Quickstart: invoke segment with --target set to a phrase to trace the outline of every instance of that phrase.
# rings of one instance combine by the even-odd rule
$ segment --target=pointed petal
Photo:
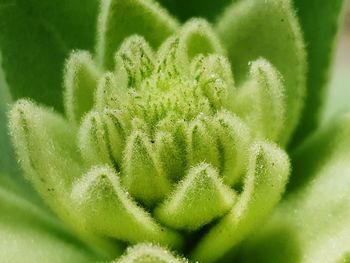
[[[174,78],[181,74],[188,75],[189,73],[191,60],[197,55],[202,54],[206,55],[214,53],[222,54],[224,51],[220,44],[219,40],[210,25],[205,20],[199,19],[193,19],[184,25],[176,36],[170,37],[165,41],[159,49],[157,55],[157,62],[156,72],[163,74],[165,77]]]
[[[101,4],[101,8],[98,26],[99,30],[98,35],[97,52],[98,60],[101,65],[110,69],[113,67],[113,56],[124,39],[129,36],[135,34],[141,35],[151,44],[153,48],[157,48],[165,38],[172,34],[177,30],[178,24],[172,17],[153,0],[103,0]]]
[[[104,122],[103,115],[101,112],[90,111],[84,118],[80,127],[79,132],[78,138],[79,142],[79,146],[81,154],[88,165],[107,164],[114,165],[114,160],[112,155],[112,151],[111,147],[109,134]]]
[[[104,236],[118,238],[116,239],[134,243],[147,241],[160,243],[177,247],[180,242],[180,237],[174,232],[159,225],[140,207],[133,201],[121,185],[120,179],[118,174],[114,173],[113,169],[106,166],[99,166],[93,168],[79,180],[75,184],[71,196],[79,212],[82,223],[87,228]]]
[[[128,120],[126,120],[121,111],[117,110],[106,109],[101,112],[92,111],[85,116],[79,131],[79,145],[82,156],[89,165],[102,164],[109,164],[114,166],[119,169],[122,162],[122,155],[125,145],[126,135],[130,125]]]
[[[186,177],[176,186],[174,191],[155,211],[155,215],[160,222],[177,229],[191,230],[192,231],[197,229],[228,212],[232,206],[234,201],[234,191],[224,184],[219,176],[218,172],[210,165],[203,163],[191,168]]]
[[[276,142],[280,142],[283,140],[286,127],[286,104],[285,89],[280,75],[270,63],[263,59],[260,59],[251,63],[249,80],[233,93],[230,103],[230,108],[248,124],[253,132],[259,137],[268,139]]]
[[[220,167],[220,156],[219,147],[217,139],[215,132],[211,131],[208,127],[209,120],[205,118],[201,118],[199,117],[190,123],[187,129],[186,133],[187,155],[188,163],[189,167],[196,165],[201,162],[209,163],[215,167]]]
[[[139,89],[141,82],[152,74],[155,66],[155,60],[154,56],[153,51],[149,45],[142,36],[134,35],[125,40],[120,48],[117,53],[115,58],[116,62],[115,68],[118,85],[126,88],[130,88]]]
[[[106,73],[102,75],[98,82],[97,89],[95,94],[94,101],[95,106],[97,111],[102,111],[106,108],[117,108],[120,103],[120,99],[122,99],[118,95],[122,94],[121,90],[126,86],[122,79],[117,79],[116,74],[111,72],[106,72]]]
[[[170,80],[178,77],[183,74],[188,74],[189,65],[189,61],[187,55],[184,51],[183,43],[180,37],[176,36],[172,37],[169,37],[162,45],[159,49],[157,53],[157,59],[156,72],[158,73],[160,80],[165,78],[165,82],[169,82]]]
[[[212,54],[207,56],[201,55],[197,56],[191,63],[191,72],[192,76],[197,82],[204,94],[209,100],[212,105],[218,109],[225,105],[229,92],[234,89],[234,83],[230,65],[227,59],[223,56]]]
[[[204,237],[199,243],[192,254],[194,259],[201,261],[212,262],[217,260],[241,241],[256,227],[263,221],[280,199],[286,185],[289,173],[289,163],[288,158],[284,151],[273,145],[264,142],[260,142],[253,145],[247,175],[245,179],[243,191],[233,209],[215,226]]]
[[[220,151],[220,161],[221,159],[220,173],[223,177],[223,181],[228,185],[233,186],[238,182],[246,172],[246,168],[248,164],[249,151],[252,139],[251,132],[242,120],[235,116],[227,112],[219,112],[214,116],[214,121],[209,123],[211,131],[216,134]]]
[[[177,143],[173,135],[169,132],[158,132],[155,136],[155,154],[160,163],[162,169],[166,174],[169,179],[173,181],[176,181],[183,177],[184,172],[186,165],[186,159],[183,154],[180,147]]]
[[[194,58],[196,55],[201,54],[207,55],[208,54],[223,54],[225,51],[221,45],[219,38],[209,23],[205,19],[198,18],[192,19],[183,25],[179,33],[181,41],[183,42],[182,46],[184,47],[184,51],[187,55],[190,60]]]
[[[150,205],[162,199],[170,190],[170,182],[162,170],[158,160],[155,155],[154,147],[150,139],[143,133],[139,131],[134,131],[127,139],[126,147],[124,153],[123,168],[122,166],[123,176],[122,181],[128,192],[138,200],[140,200],[146,204]]]
[[[88,52],[84,51],[79,51],[77,52],[73,52],[68,59],[65,66],[64,78],[65,94],[65,103],[66,113],[69,119],[73,122],[79,123],[82,116],[90,110],[93,106],[93,99],[97,85],[98,78],[100,77],[100,73],[93,60],[91,56]]]

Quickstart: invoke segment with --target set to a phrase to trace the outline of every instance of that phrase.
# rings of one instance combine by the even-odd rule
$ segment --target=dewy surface
[[[97,56],[84,51],[74,51],[67,60],[64,77],[66,117],[27,100],[19,100],[11,111],[10,129],[19,158],[28,178],[45,200],[61,218],[71,225],[86,242],[102,251],[117,255],[125,245],[149,242],[166,246],[195,260],[209,262],[218,260],[248,235],[269,213],[283,193],[289,174],[289,159],[280,146],[286,143],[285,133],[291,131],[286,122],[287,110],[286,86],[281,74],[268,60],[261,58],[249,62],[249,71],[239,83],[235,84],[230,62],[211,25],[201,19],[193,19],[180,27],[170,19],[163,23],[165,14],[159,15],[155,28],[170,31],[165,37],[146,41],[141,32],[129,35],[119,32],[117,39],[110,38],[116,31],[113,15],[121,1],[106,1],[102,8]],[[159,252],[157,247],[140,247],[128,250],[134,256],[150,253],[156,258],[173,257]],[[149,13],[155,12],[155,6],[141,2]]]

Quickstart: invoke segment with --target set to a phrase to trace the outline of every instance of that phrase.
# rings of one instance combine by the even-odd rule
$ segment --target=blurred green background
[[[344,14],[345,16],[344,23],[341,32],[340,32],[334,59],[335,59],[330,81],[330,87],[327,92],[326,97],[325,104],[322,115],[322,124],[323,124],[331,120],[335,116],[344,112],[350,110],[350,3],[348,0],[348,4]]]

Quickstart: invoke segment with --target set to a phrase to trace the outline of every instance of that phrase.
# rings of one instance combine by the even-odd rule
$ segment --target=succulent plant
[[[244,0],[231,4],[214,25],[202,18],[193,18],[181,24],[156,3],[148,0],[103,0],[100,5],[95,52],[81,49],[72,49],[64,64],[63,77],[63,99],[64,113],[26,98],[16,101],[9,112],[9,128],[16,154],[25,175],[45,202],[84,245],[85,256],[72,254],[71,259],[75,261],[96,260],[115,260],[119,262],[227,262],[234,259],[251,260],[251,251],[256,251],[264,259],[263,244],[284,220],[288,221],[290,211],[295,211],[293,202],[300,202],[299,208],[303,206],[303,196],[284,201],[271,220],[276,226],[268,226],[249,242],[281,199],[293,167],[297,172],[314,164],[310,161],[304,166],[302,156],[314,151],[315,145],[307,141],[298,148],[292,161],[287,152],[309,131],[301,132],[300,122],[313,122],[317,112],[303,114],[310,106],[303,107],[304,103],[315,100],[307,91],[307,54],[297,16],[290,1],[274,0],[268,1]],[[338,141],[346,142],[343,135],[332,143],[325,141],[324,153],[336,147]],[[318,141],[328,137],[328,132],[314,135],[309,141]],[[348,125],[339,125],[337,132],[342,134]],[[42,94],[48,102],[56,96]],[[344,255],[341,248],[332,259]],[[275,254],[270,252],[268,258],[273,262]],[[14,94],[20,85],[15,81]],[[323,149],[316,162],[322,160]],[[280,244],[276,237],[271,244]],[[296,130],[299,137],[292,137]],[[333,164],[332,154],[328,160]]]

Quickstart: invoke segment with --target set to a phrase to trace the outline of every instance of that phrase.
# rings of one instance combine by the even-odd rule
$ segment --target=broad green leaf
[[[155,2],[152,0],[102,0],[100,13],[98,23],[97,54],[97,58],[100,64],[101,65],[110,69],[113,67],[114,55],[124,39],[129,36],[135,34],[141,35],[150,43],[153,48],[157,48],[168,36],[174,33],[178,26],[177,21],[173,19],[170,15]]]
[[[161,4],[165,6],[168,10],[178,18],[183,21],[184,21],[192,17],[203,17],[212,21],[214,20],[216,15],[224,9],[226,5],[234,0],[219,0],[215,1],[211,0],[158,0]]]
[[[348,114],[326,128],[317,132],[302,144],[294,155],[294,168],[292,179],[292,190],[284,201],[278,206],[266,227],[243,246],[244,252],[241,256],[242,262],[298,262],[302,263],[317,262],[331,263],[336,262],[347,262],[341,260],[346,258],[350,245],[350,226],[349,222],[350,212],[350,115]]]
[[[284,80],[286,101],[286,126],[282,134],[281,142],[284,144],[288,143],[289,139],[299,120],[305,94],[305,75],[306,65],[304,45],[301,32],[293,9],[289,0],[244,0],[230,5],[219,19],[216,25],[216,29],[221,39],[223,44],[227,49],[235,79],[239,83],[243,81],[249,68],[249,62],[261,58],[265,58],[281,73]]]
[[[5,189],[1,184],[0,189],[0,245],[1,261],[15,263],[26,262],[30,263],[39,262],[95,262],[99,259],[75,238],[68,234],[67,230],[49,214],[34,205],[27,200],[18,196],[7,188]],[[0,176],[5,177],[2,173]]]
[[[263,142],[256,142],[251,149],[247,173],[243,183],[243,190],[230,212],[226,215],[215,225],[204,236],[197,245],[192,253],[192,258],[199,261],[210,262],[218,261],[221,258],[240,242],[265,220],[274,206],[278,203],[285,188],[289,174],[289,161],[286,153],[274,145]]]
[[[94,43],[97,0],[81,1],[83,0],[52,0],[48,1],[34,0],[1,0],[0,5],[0,48],[3,55],[2,65],[6,75],[6,79],[9,85],[13,98],[30,97],[42,103],[53,106],[57,109],[63,111],[62,94],[62,79],[63,65],[64,61],[71,50],[76,48],[91,49]]]
[[[335,43],[342,19],[342,10],[344,9],[346,0],[334,0],[330,1],[326,0],[294,0],[295,6],[304,35],[307,52],[308,67],[307,72],[307,90],[304,109],[303,109],[301,121],[292,142],[296,145],[318,126],[320,119],[321,108],[325,101],[326,89],[328,85],[334,53]]]
[[[112,262],[116,263],[188,263],[187,259],[175,256],[170,251],[165,248],[151,244],[141,244],[128,248],[124,256]]]
[[[5,80],[5,77],[2,70],[0,65],[0,152],[0,172],[12,175],[18,177],[19,171],[17,163],[12,147],[8,133],[8,129],[7,125],[8,119],[7,113],[9,109],[9,106],[12,101],[9,93],[7,84]],[[2,57],[0,52],[0,64],[1,66]]]

